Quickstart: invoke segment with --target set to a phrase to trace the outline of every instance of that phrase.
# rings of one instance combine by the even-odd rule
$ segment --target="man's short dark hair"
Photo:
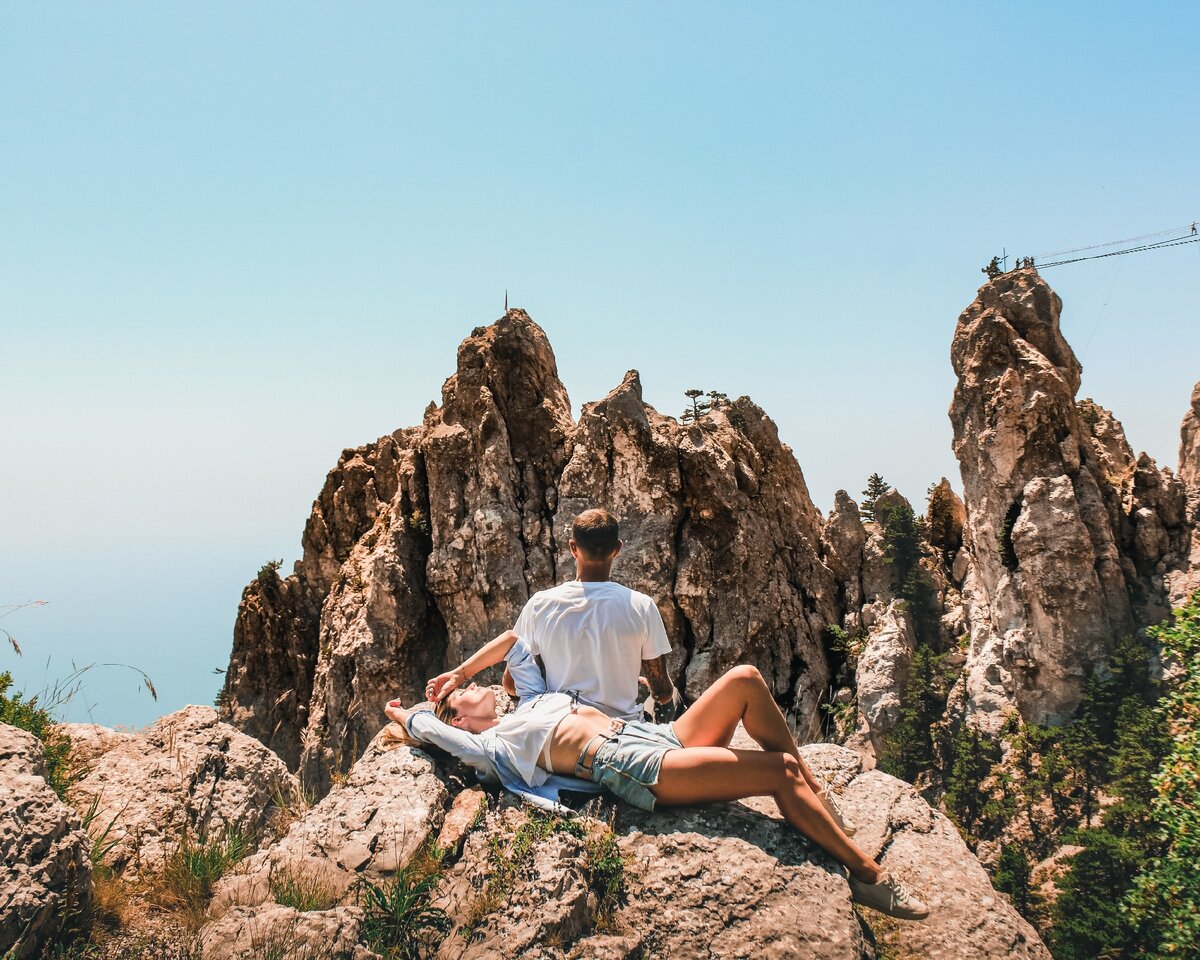
[[[603,508],[595,508],[583,512],[575,518],[572,529],[572,538],[581,552],[590,560],[605,560],[615,552],[620,544],[618,522],[615,516]]]

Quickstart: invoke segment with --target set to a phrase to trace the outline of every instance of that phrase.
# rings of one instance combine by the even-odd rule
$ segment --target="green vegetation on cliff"
[[[964,726],[953,739],[943,805],[970,841],[1004,840],[993,870],[993,882],[1043,932],[1056,960],[1186,957],[1200,940],[1200,872],[1194,867],[1200,855],[1200,593],[1170,621],[1146,631],[1157,652],[1128,636],[1120,641],[1107,665],[1091,677],[1073,722],[1060,728],[1013,722],[1005,733],[1008,752],[1001,764],[999,745]],[[1030,881],[1032,867],[1066,844],[1080,847],[1056,882],[1057,900],[1048,907]],[[1150,665],[1155,654],[1176,673],[1165,693]]]

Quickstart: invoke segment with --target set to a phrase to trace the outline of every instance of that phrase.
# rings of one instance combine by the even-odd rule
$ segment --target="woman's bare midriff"
[[[586,705],[579,705],[561,719],[550,736],[550,748],[549,753],[553,772],[565,775],[573,775],[579,755],[595,735],[609,732],[613,720],[601,711]]]

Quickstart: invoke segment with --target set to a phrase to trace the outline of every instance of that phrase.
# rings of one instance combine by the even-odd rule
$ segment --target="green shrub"
[[[377,884],[363,877],[359,881],[359,901],[364,910],[364,933],[367,944],[376,952],[391,960],[416,960],[421,954],[422,941],[430,933],[446,934],[452,923],[442,908],[430,904],[440,879],[440,874],[424,872],[410,867]]]
[[[586,856],[585,869],[590,889],[596,898],[595,916],[598,921],[604,922],[621,906],[627,902],[626,862],[621,852],[615,834],[608,826],[590,835],[585,844]]]
[[[871,522],[876,521],[875,506],[878,499],[889,491],[892,487],[877,473],[872,473],[862,494],[862,500],[859,508],[861,517],[864,521]]]
[[[219,837],[192,839],[186,835],[169,857],[164,874],[165,888],[185,906],[200,907],[210,899],[214,885],[251,851],[251,843],[240,831],[231,831]]]
[[[55,721],[47,711],[39,706],[37,695],[26,700],[21,692],[8,694],[13,681],[10,672],[0,673],[0,721],[27,731],[41,741],[44,749],[48,783],[60,798],[65,799],[67,789],[71,782],[69,757],[71,746],[69,738],[59,731]]]
[[[537,845],[553,834],[564,833],[579,839],[585,839],[586,830],[582,823],[537,810],[530,810],[511,835],[496,833],[489,837],[489,871],[481,890],[468,907],[465,919],[458,932],[466,939],[472,938],[476,929],[507,901],[519,877],[533,865]]]
[[[282,565],[282,559],[268,561],[258,570],[257,579],[262,585],[272,585],[279,581],[278,572]]]
[[[1074,858],[1071,868],[1058,884],[1060,893],[1055,905],[1051,942],[1055,960],[1093,960],[1101,956],[1121,957],[1136,941],[1136,924],[1122,908],[1122,901],[1143,861],[1144,853],[1134,842],[1105,830],[1083,831],[1077,838],[1086,848]]]
[[[1177,662],[1183,670],[1182,678],[1162,701],[1161,712],[1170,736],[1168,751],[1153,778],[1153,814],[1159,825],[1156,837],[1159,847],[1149,865],[1141,871],[1125,904],[1126,910],[1139,921],[1150,957],[1186,957],[1200,941],[1200,873],[1195,866],[1200,858],[1200,591],[1168,622],[1148,631],[1160,645],[1165,656]]]
[[[1025,856],[1017,844],[1009,843],[1002,846],[1001,853],[993,879],[995,888],[1007,894],[1020,914],[1027,916],[1039,897],[1030,885],[1030,866]]]

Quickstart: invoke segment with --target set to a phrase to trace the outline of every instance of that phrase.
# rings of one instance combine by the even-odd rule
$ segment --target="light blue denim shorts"
[[[611,733],[601,735],[606,741],[598,747],[592,759],[590,770],[584,764],[577,765],[576,775],[590,779],[636,807],[649,811],[655,810],[656,799],[650,788],[658,782],[663,757],[669,750],[682,748],[682,744],[676,736],[670,724],[659,725],[638,721],[626,721],[620,727],[615,720]]]

